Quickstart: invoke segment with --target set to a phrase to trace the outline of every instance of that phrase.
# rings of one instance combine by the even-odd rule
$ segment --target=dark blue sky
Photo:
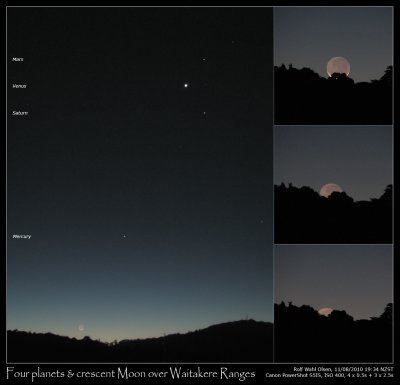
[[[277,245],[275,249],[274,267],[275,281],[275,303],[292,301],[294,305],[300,306],[304,304],[309,305],[317,310],[326,307],[338,310],[344,310],[356,319],[367,319],[380,316],[388,303],[393,302],[393,294],[392,245]]]
[[[184,332],[223,322],[248,318],[272,321],[272,9],[102,8],[8,8],[8,56],[24,56],[23,64],[8,63],[9,83],[29,83],[26,92],[9,91],[9,109],[30,110],[27,119],[10,118],[8,122],[8,328],[77,336],[87,335],[107,341],[116,339],[159,336],[165,333]],[[32,234],[32,240],[12,240],[12,234]]]
[[[350,62],[351,68],[350,77],[357,82],[366,81],[380,78],[388,66],[393,64],[392,47],[392,7],[276,7],[274,11],[274,65],[291,64],[297,68],[309,67],[322,76],[327,78],[326,65],[330,58],[337,56],[343,56]]]
[[[347,194],[356,200],[368,200],[372,198],[379,198],[383,193],[387,185],[392,183],[392,126],[276,126],[274,136],[274,184],[291,183],[297,187],[308,186],[319,192],[323,184],[332,183],[338,184]]]

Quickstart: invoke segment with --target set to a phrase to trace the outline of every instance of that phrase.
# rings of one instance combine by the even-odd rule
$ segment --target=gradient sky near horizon
[[[275,246],[274,273],[275,277],[274,292],[276,303],[292,301],[294,305],[300,306],[304,304],[312,306],[316,310],[327,307],[337,310],[344,310],[356,319],[367,319],[380,316],[383,312],[387,304],[393,302],[393,288],[392,245],[278,245]]]
[[[393,27],[392,23],[393,13],[392,7],[278,7],[274,8],[274,64],[278,66],[291,64],[296,68],[309,67],[322,76],[327,78],[326,66],[330,58],[337,56],[343,56],[350,62],[351,68],[350,77],[357,82],[367,81],[380,78],[388,66],[393,64]]]
[[[170,333],[190,331],[218,323],[250,318],[272,322],[273,312],[272,277],[272,43],[272,9],[208,8],[13,8],[8,7],[8,57],[24,57],[24,62],[8,62],[8,279],[7,328],[45,332],[77,337],[88,336],[106,341],[159,336]],[[29,111],[28,117],[11,117],[11,110]],[[31,234],[31,240],[12,239],[13,234]],[[13,83],[28,84],[27,90],[11,89]]]
[[[387,185],[393,183],[392,178],[392,126],[275,126],[274,137],[274,184],[291,183],[296,187],[308,186],[319,192],[322,186],[328,183],[338,184],[347,194],[357,201],[381,197]]]

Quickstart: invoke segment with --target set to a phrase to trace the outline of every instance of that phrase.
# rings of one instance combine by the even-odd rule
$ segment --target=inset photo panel
[[[392,320],[393,288],[392,245],[276,245],[274,258],[275,274],[274,294],[275,304],[274,342],[276,362],[373,363],[392,362],[393,325]]]
[[[379,7],[329,7],[274,7],[274,56],[275,124],[392,124],[393,20],[393,7]]]
[[[392,240],[392,167],[392,126],[275,126],[274,135],[274,238],[276,244],[390,244]]]

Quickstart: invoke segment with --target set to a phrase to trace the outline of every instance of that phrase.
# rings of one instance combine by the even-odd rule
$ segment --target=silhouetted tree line
[[[392,124],[392,77],[393,67],[389,65],[380,79],[367,82],[354,83],[354,80],[344,74],[333,74],[328,78],[321,77],[310,68],[295,69],[291,65],[287,66],[283,65],[274,67],[275,113],[275,124]]]
[[[242,321],[230,322],[211,326],[207,328],[184,334],[174,334],[156,338],[116,341],[112,343],[105,343],[93,340],[89,337],[78,339],[60,336],[49,333],[44,334],[19,331],[7,331],[8,362],[15,362],[268,362],[272,361],[273,350],[273,329],[271,323],[249,320]]]
[[[274,216],[275,228],[275,243],[383,243],[392,243],[392,185],[388,185],[380,198],[367,201],[355,201],[344,192],[334,192],[327,198],[321,196],[311,188],[304,186],[300,188],[294,187],[289,183],[288,188],[284,183],[274,186],[274,198],[275,212]]]
[[[392,303],[388,304],[380,317],[374,317],[368,320],[355,320],[344,311],[333,310],[329,316],[320,315],[316,310],[306,304],[300,307],[283,303],[275,305],[275,323],[274,327],[275,343],[275,361],[280,362],[339,362],[343,363],[350,362],[392,362]]]

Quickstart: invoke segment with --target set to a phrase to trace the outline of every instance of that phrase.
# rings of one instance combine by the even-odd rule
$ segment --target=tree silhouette
[[[387,304],[384,310],[384,311],[379,318],[379,320],[392,324],[393,314],[393,305],[394,304],[390,303],[388,304]]]
[[[272,323],[249,320],[237,321],[214,325],[207,328],[184,334],[165,335],[159,338],[151,338],[140,340],[123,340],[119,342],[105,343],[94,341],[87,336],[80,340],[55,335],[49,333],[41,334],[18,331],[7,331],[7,338],[8,361],[13,362],[211,362],[272,362],[273,347],[272,340]]]
[[[303,305],[299,307],[292,304],[287,306],[282,302],[275,305],[275,317],[274,334],[275,358],[277,362],[390,362],[392,358],[392,331],[391,304],[387,305],[382,315],[375,319],[354,321],[353,317],[348,314],[343,310],[333,310],[329,316],[320,315],[316,310],[309,306]]]
[[[394,185],[390,184],[385,188],[385,190],[381,197],[380,198],[381,201],[388,202],[392,203],[392,194],[393,186]]]
[[[380,198],[367,201],[355,201],[344,192],[333,192],[328,198],[320,196],[316,191],[306,186],[299,188],[289,183],[288,187],[282,183],[274,187],[274,203],[275,243],[391,243],[392,239],[392,185],[388,185]]]
[[[393,66],[389,65],[386,69],[383,76],[378,80],[373,80],[372,82],[376,84],[379,83],[381,83],[387,86],[391,86],[393,81]]]
[[[274,99],[275,113],[275,124],[392,124],[392,78],[393,66],[388,66],[381,78],[367,82],[357,83],[345,74],[334,73],[330,78],[321,77],[310,68],[296,69],[291,64],[287,67],[283,64],[280,66],[276,66],[274,70],[275,95]]]
[[[354,321],[353,317],[349,315],[343,310],[333,310],[328,317],[329,317],[329,320],[338,324],[348,324],[353,322]]]

